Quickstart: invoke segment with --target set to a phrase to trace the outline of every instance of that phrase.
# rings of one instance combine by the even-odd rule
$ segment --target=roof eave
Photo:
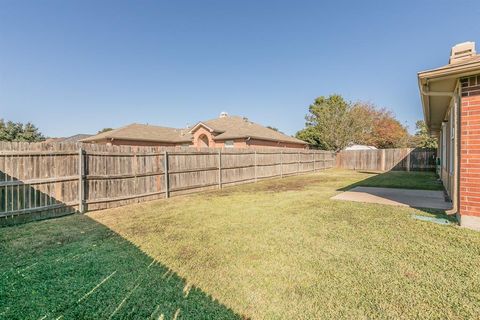
[[[116,140],[137,141],[146,141],[150,142],[167,143],[171,144],[187,142],[192,142],[192,138],[187,139],[173,140],[163,140],[155,139],[141,138],[121,137],[100,137],[102,138],[94,139],[83,139],[78,141],[85,142],[91,142],[103,140]]]
[[[423,113],[425,124],[426,122],[427,127],[430,127],[429,107],[428,97],[422,93],[422,85],[423,87],[422,79],[419,78],[418,80],[418,84],[420,93],[421,100]]]
[[[225,138],[223,137],[218,138],[214,137],[213,138],[214,141],[222,141],[234,139],[249,139],[247,138],[254,139],[268,141],[276,142],[281,143],[279,142],[288,143],[301,144],[308,145],[308,143],[304,141],[300,140],[296,141],[279,139],[268,138],[264,137],[254,136],[249,135],[247,136],[230,136]]]
[[[197,129],[197,127],[202,126],[208,130],[208,131],[212,133],[215,132],[220,132],[222,131],[218,131],[202,122],[199,122],[189,130],[189,133],[193,134]]]
[[[423,71],[417,73],[419,79],[423,79],[431,81],[439,81],[453,77],[457,78],[461,77],[465,77],[476,74],[480,71],[480,60],[468,63],[461,63],[457,65],[454,64],[439,68]]]
[[[429,94],[425,93],[424,86],[428,86],[431,83],[437,83],[452,81],[456,81],[456,79],[467,77],[480,73],[480,60],[466,63],[461,63],[457,65],[450,65],[435,69],[423,71],[417,73],[419,89],[420,93],[423,112],[425,122],[430,131],[438,131],[440,128],[432,128],[432,125],[430,115],[431,110]]]

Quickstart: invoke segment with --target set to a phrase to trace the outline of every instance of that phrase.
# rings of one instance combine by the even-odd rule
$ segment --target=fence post
[[[316,151],[312,152],[313,158],[313,172],[317,171],[316,170],[316,166],[315,163],[316,165],[315,159],[316,161],[316,152],[314,152]]]
[[[79,205],[78,209],[80,213],[84,213],[85,211],[85,202],[84,204],[85,196],[85,166],[84,151],[82,147],[80,147],[79,150],[79,157],[78,170],[79,174],[78,181],[78,199]]]
[[[409,149],[407,149],[407,158],[406,171],[409,172],[410,172],[411,158],[411,150]]]
[[[164,172],[165,190],[165,197],[168,198],[170,197],[169,190],[169,172],[168,155],[168,151],[165,151],[164,154]]]
[[[221,148],[218,153],[218,164],[219,162],[218,169],[218,179],[219,189],[222,189],[222,157]]]
[[[280,177],[283,178],[283,151],[281,151],[280,156],[280,168],[281,172],[280,173]]]
[[[134,152],[133,163],[132,170],[133,168],[134,180],[134,190],[135,196],[138,192],[138,181],[137,174],[138,170],[137,165],[137,147],[135,147],[133,151]],[[137,203],[139,199],[137,197]]]
[[[254,180],[256,183],[258,178],[257,173],[257,153],[258,152],[254,151]]]
[[[300,172],[300,152],[297,152],[297,176]]]
[[[427,151],[425,148],[424,152],[424,156],[425,168],[422,168],[422,171],[428,171],[430,168],[429,156]]]
[[[386,153],[385,149],[382,149],[381,152],[381,170],[383,173],[386,169],[386,156],[385,152]]]

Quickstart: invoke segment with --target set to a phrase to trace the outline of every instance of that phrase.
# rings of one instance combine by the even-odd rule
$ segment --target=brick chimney
[[[475,42],[469,42],[464,42],[456,45],[452,47],[449,62],[449,64],[453,64],[461,62],[476,55],[475,46]]]

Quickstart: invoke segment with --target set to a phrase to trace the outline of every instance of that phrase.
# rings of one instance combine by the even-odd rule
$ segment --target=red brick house
[[[101,143],[115,145],[158,146],[188,147],[203,148],[299,148],[303,149],[308,148],[308,144],[304,141],[295,138],[274,130],[252,122],[246,118],[235,116],[229,116],[225,113],[222,113],[219,118],[200,122],[192,127],[185,129],[179,129],[140,124],[133,124],[106,132],[81,140],[82,142],[91,143]]]
[[[307,148],[308,144],[304,141],[295,138],[274,130],[249,121],[248,119],[236,116],[232,116],[222,113],[219,118],[200,122],[191,128],[189,132],[193,137],[192,141],[194,146],[199,148],[203,147],[224,148],[263,148],[267,147],[296,148]]]
[[[476,54],[474,42],[467,42],[456,45],[452,49],[448,65],[439,68],[418,73],[418,80],[425,121],[432,135],[438,137],[439,141],[440,175],[446,189],[453,202],[453,206],[461,225],[476,230],[480,230],[480,55]]]

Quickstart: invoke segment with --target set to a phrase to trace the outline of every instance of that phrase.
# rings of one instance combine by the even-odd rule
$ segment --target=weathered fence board
[[[0,224],[7,224],[32,219],[57,216],[72,213],[111,208],[133,203],[146,201],[208,189],[257,181],[261,179],[298,174],[331,168],[335,165],[335,156],[332,152],[308,150],[282,149],[234,149],[220,150],[206,149],[198,151],[186,148],[115,146],[67,143],[41,144],[15,143],[0,143]]]
[[[435,165],[436,150],[428,149],[423,149],[403,148],[401,149],[389,149],[367,150],[352,150],[339,152],[336,157],[336,166],[339,168],[356,170],[379,171],[435,171]]]

